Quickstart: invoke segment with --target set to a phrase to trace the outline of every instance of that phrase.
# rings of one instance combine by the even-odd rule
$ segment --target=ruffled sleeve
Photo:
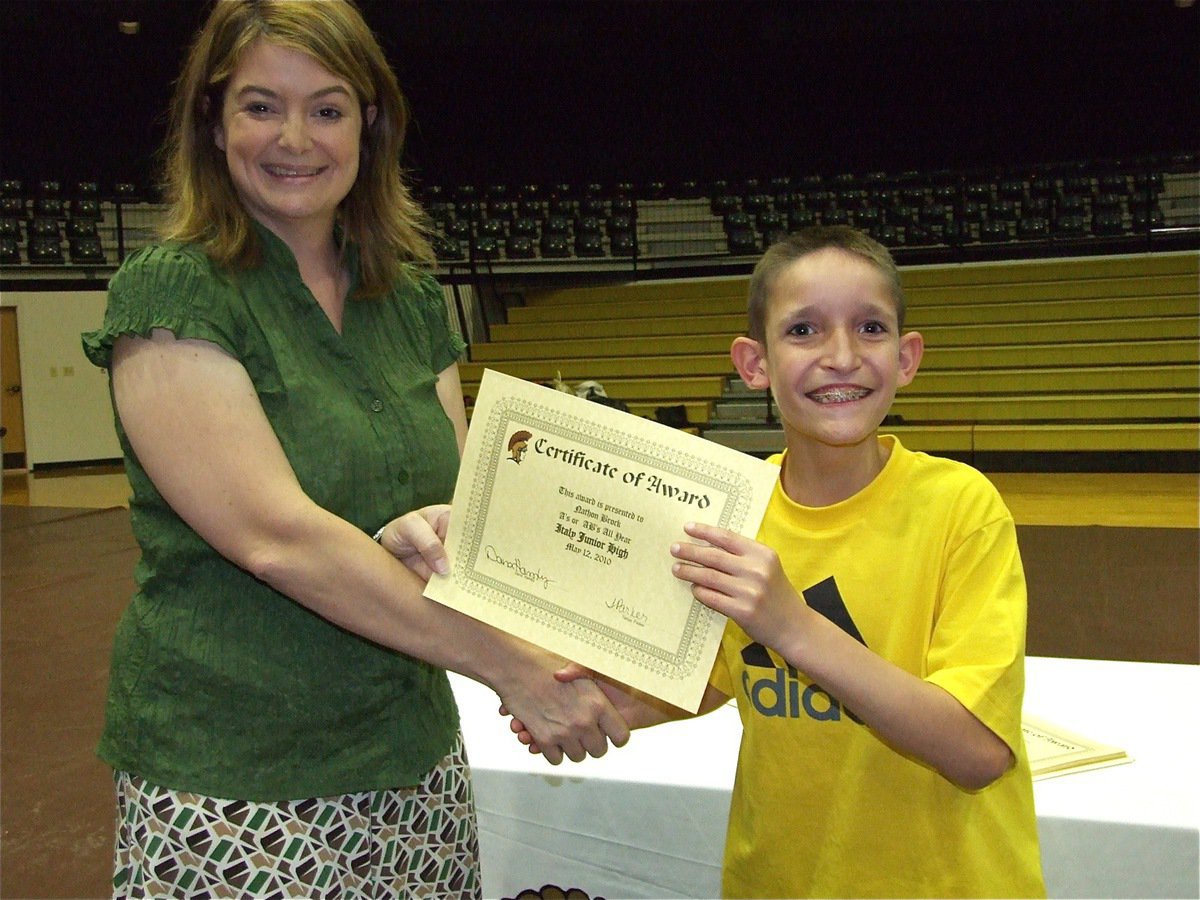
[[[419,282],[418,301],[430,342],[429,350],[431,367],[434,372],[440,372],[459,359],[466,347],[466,343],[460,334],[451,327],[444,293],[439,283],[431,276],[423,276]]]
[[[205,255],[196,248],[180,245],[155,245],[141,249],[128,258],[110,281],[104,323],[100,329],[82,334],[83,350],[88,359],[98,367],[108,368],[111,362],[113,345],[121,335],[148,337],[153,329],[165,328],[181,339],[199,339],[213,342],[235,356],[240,355],[232,337],[238,332],[226,303],[221,302],[221,294],[229,289]]]

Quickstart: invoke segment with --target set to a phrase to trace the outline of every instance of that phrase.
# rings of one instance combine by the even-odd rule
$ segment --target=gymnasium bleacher
[[[921,373],[897,398],[887,424],[911,446],[997,468],[1046,467],[1193,470],[1200,468],[1200,179],[1195,155],[1184,154],[1120,163],[1038,165],[1021,170],[779,177],[708,183],[425,187],[419,194],[430,215],[441,278],[470,348],[461,368],[468,409],[485,367],[541,383],[596,381],[634,413],[685,428],[737,449],[762,455],[780,450],[784,438],[766,397],[743,388],[728,359],[729,341],[743,330],[747,275],[764,246],[804,225],[842,223],[862,228],[891,248],[901,266],[910,305],[909,326],[924,333],[927,350]],[[134,185],[35,183],[0,178],[0,269],[5,279],[105,278],[128,253],[152,240],[164,207]]]

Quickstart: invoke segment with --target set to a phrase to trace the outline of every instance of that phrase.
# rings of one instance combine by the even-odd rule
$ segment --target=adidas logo
[[[742,660],[747,668],[742,677],[742,689],[754,709],[762,716],[796,718],[804,716],[817,721],[840,721],[844,716],[859,724],[863,723],[832,695],[816,684],[803,684],[795,667],[778,667],[763,644],[753,642],[742,649]],[[807,604],[865,646],[865,642],[847,609],[832,576],[802,592]],[[772,673],[752,681],[750,669],[769,669]]]

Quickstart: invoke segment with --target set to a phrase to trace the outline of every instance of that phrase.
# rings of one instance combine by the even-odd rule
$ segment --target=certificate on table
[[[487,370],[480,385],[458,479],[446,544],[451,563],[451,574],[430,578],[426,596],[685,709],[695,712],[703,695],[726,619],[693,600],[689,585],[671,575],[670,543],[687,540],[682,524],[689,521],[710,523],[753,538],[780,473],[777,466],[678,430],[577,397]]]

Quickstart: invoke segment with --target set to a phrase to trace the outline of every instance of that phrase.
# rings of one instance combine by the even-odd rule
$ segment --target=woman
[[[449,328],[440,288],[416,267],[432,257],[397,167],[406,121],[404,99],[374,37],[348,0],[221,0],[197,36],[179,81],[165,160],[171,213],[164,242],[131,256],[112,280],[104,327],[84,337],[89,358],[108,369],[132,491],[131,518],[142,551],[135,594],[116,631],[101,755],[116,770],[118,822],[114,892],[118,895],[326,895],[474,897],[480,892],[472,797],[446,668],[489,684],[558,760],[599,754],[628,738],[624,722],[591,681],[562,685],[551,676],[562,660],[421,597],[427,563],[413,549],[443,524],[466,426],[455,361],[464,344]],[[413,572],[370,538],[376,536],[397,555],[411,555]],[[396,511],[420,511],[389,522]]]

